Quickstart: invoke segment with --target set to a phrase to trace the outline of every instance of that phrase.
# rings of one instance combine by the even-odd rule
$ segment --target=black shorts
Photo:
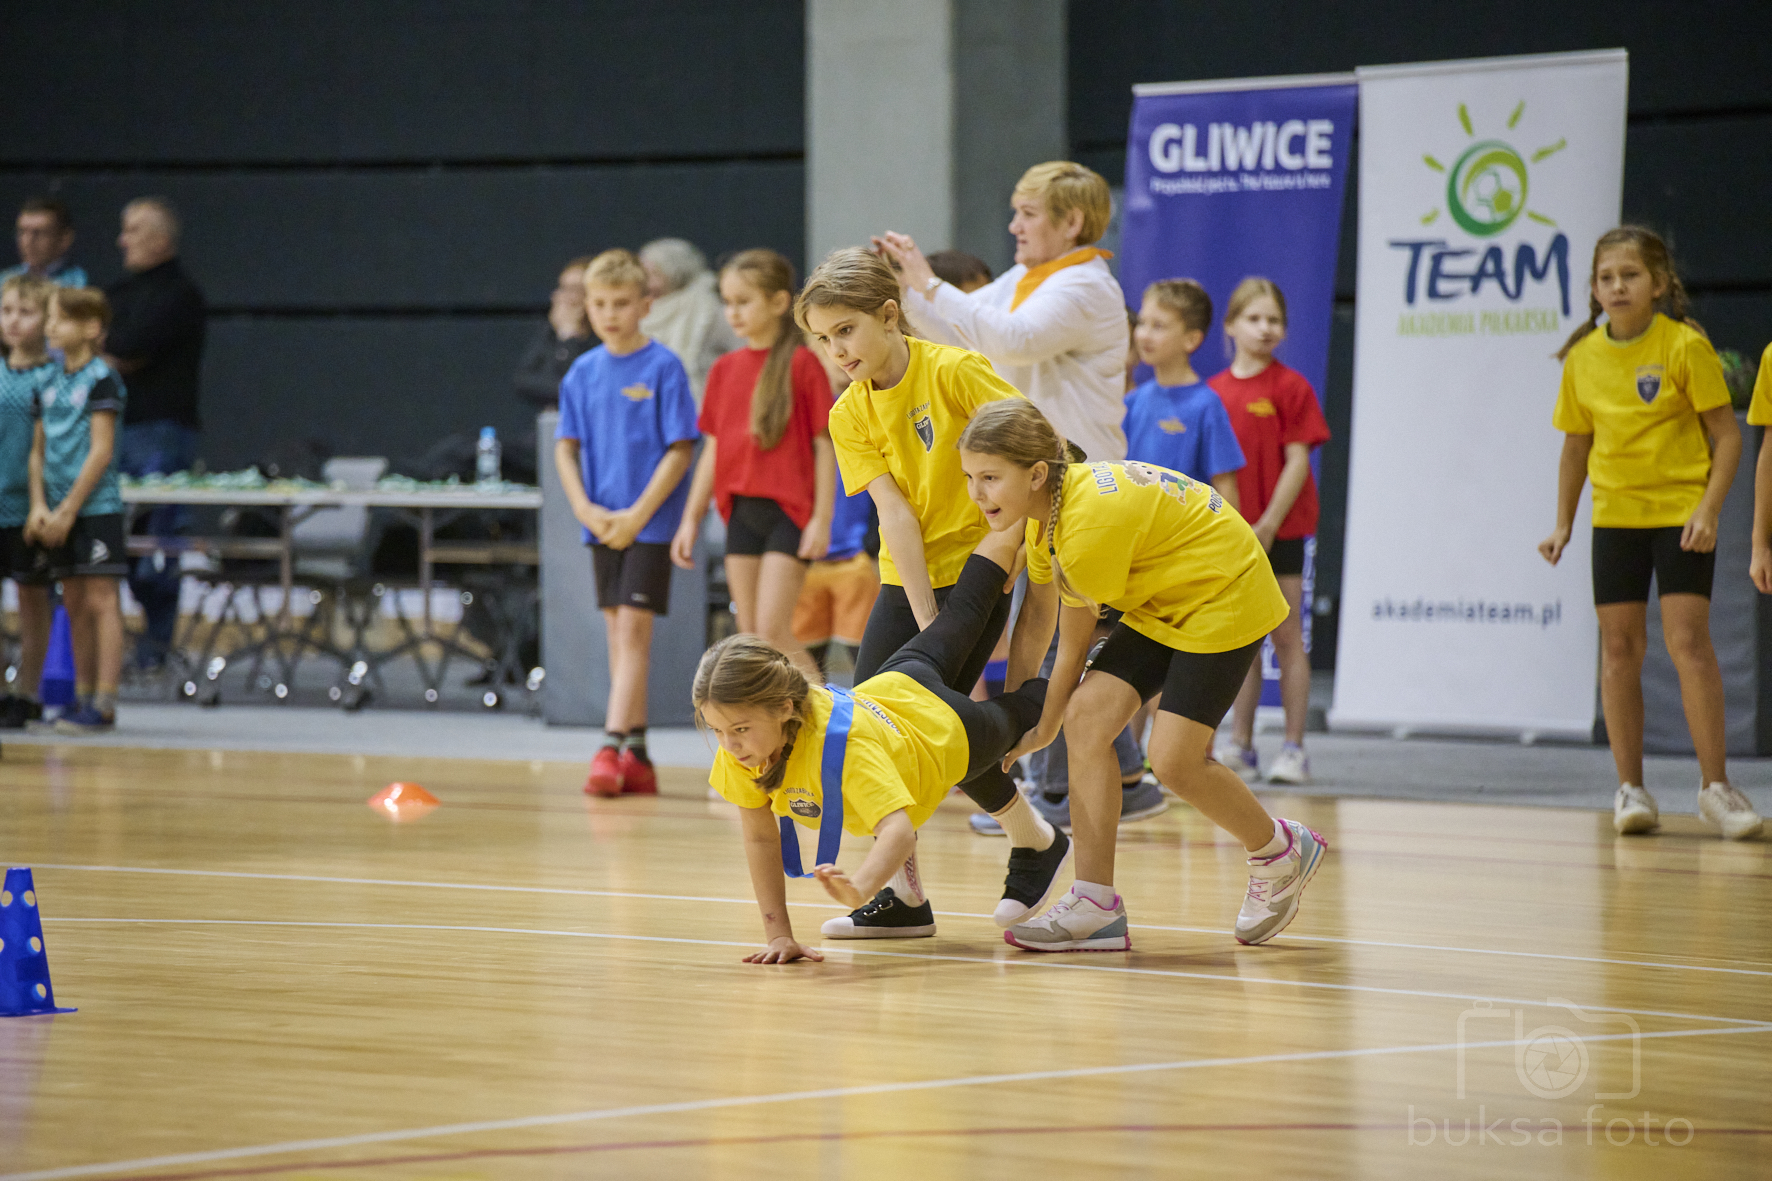
[[[1296,538],[1294,539],[1277,539],[1273,542],[1268,554],[1272,571],[1276,577],[1289,576],[1301,576],[1304,570],[1306,538]]]
[[[50,581],[47,552],[24,541],[22,525],[0,527],[0,578],[9,578],[21,585],[45,585]]]
[[[1128,682],[1145,702],[1161,691],[1159,708],[1216,729],[1236,699],[1261,648],[1261,639],[1237,649],[1215,653],[1194,653],[1173,649],[1120,623],[1097,652],[1089,667]]]
[[[122,513],[110,513],[78,517],[62,545],[47,551],[48,576],[54,579],[74,577],[125,577],[129,571]]]
[[[1648,601],[1652,575],[1661,596],[1683,593],[1711,597],[1716,552],[1698,553],[1680,549],[1682,526],[1651,528],[1595,527],[1593,531],[1592,558],[1592,578],[1595,605]]]
[[[661,616],[668,615],[671,564],[668,544],[635,542],[622,551],[594,543],[590,545],[599,607],[605,610],[626,606],[644,608]]]
[[[766,552],[780,553],[797,558],[802,533],[779,503],[771,499],[745,496],[733,496],[731,517],[727,523],[726,554],[742,556],[760,556]]]

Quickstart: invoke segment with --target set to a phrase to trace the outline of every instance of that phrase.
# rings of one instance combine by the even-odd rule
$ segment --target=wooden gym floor
[[[931,941],[825,945],[826,963],[763,968],[738,962],[759,938],[732,809],[704,799],[695,773],[669,770],[664,798],[587,801],[569,764],[9,746],[0,765],[0,860],[34,868],[57,999],[77,1014],[0,1020],[0,1178],[750,1178],[1341,1177],[1767,1177],[1772,1163],[1772,862],[1766,842],[1727,844],[1676,816],[1661,836],[1617,841],[1598,812],[1273,796],[1269,805],[1324,832],[1333,848],[1293,928],[1267,948],[1239,948],[1227,932],[1246,881],[1239,849],[1182,806],[1122,833],[1120,866],[1135,931],[1131,954],[1036,957],[1007,948],[989,918],[1007,849],[966,829],[966,802],[955,798],[923,832],[923,863],[942,931]],[[417,780],[444,802],[424,818],[395,825],[363,802],[392,779]],[[790,890],[803,938],[838,910],[809,882]]]

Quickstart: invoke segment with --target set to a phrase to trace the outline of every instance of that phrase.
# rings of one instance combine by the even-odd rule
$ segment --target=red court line
[[[741,1137],[710,1137],[610,1142],[538,1147],[478,1149],[173,1173],[144,1174],[134,1181],[209,1181],[213,1179],[272,1176],[303,1171],[387,1167],[506,1158],[562,1156],[654,1149],[700,1148],[893,1139],[983,1137],[1008,1135],[1153,1134],[1405,1131],[1407,1123],[1308,1123],[1224,1124],[1123,1124],[1008,1127],[787,1134]],[[1772,1136],[1772,1128],[1728,1127],[1697,1127],[1694,1135]]]

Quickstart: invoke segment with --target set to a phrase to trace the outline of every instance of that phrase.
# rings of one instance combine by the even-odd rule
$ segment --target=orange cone
[[[440,802],[421,786],[414,783],[404,782],[395,782],[367,800],[368,805],[395,821],[401,821],[419,818],[438,806]]]

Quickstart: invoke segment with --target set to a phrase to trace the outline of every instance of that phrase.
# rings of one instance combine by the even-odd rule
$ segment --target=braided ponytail
[[[1603,308],[1593,290],[1601,253],[1606,249],[1624,246],[1633,248],[1652,277],[1665,283],[1666,291],[1656,302],[1656,309],[1670,319],[1687,325],[1708,337],[1701,325],[1691,317],[1689,297],[1673,265],[1670,252],[1664,240],[1650,228],[1626,224],[1606,232],[1596,242],[1589,278],[1589,316],[1585,323],[1578,326],[1555,356],[1562,361],[1582,339],[1596,330]]]
[[[697,667],[691,691],[698,726],[704,724],[701,711],[709,702],[724,707],[778,709],[785,705],[792,711],[783,724],[783,745],[774,761],[760,775],[756,784],[767,793],[780,787],[786,767],[806,717],[806,702],[811,687],[804,674],[782,652],[755,635],[741,634],[724,639],[705,652]]]

